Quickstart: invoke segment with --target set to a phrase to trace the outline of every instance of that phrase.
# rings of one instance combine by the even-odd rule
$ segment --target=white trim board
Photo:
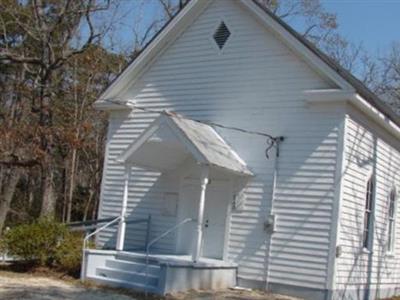
[[[173,43],[176,39],[210,4],[217,0],[191,0],[188,4],[163,30],[144,50],[118,77],[99,97],[96,103],[104,102],[104,100],[112,98],[124,91],[129,84],[134,84],[136,79],[147,69],[151,66],[157,56],[161,54],[167,47]],[[349,91],[355,91],[354,87],[307,47],[285,28],[270,16],[252,1],[246,0],[238,0],[237,2],[241,8],[245,9],[253,15],[266,29],[270,31],[283,42],[296,54],[308,64],[315,71],[333,82],[341,89]]]
[[[391,134],[400,139],[400,127],[398,126],[391,120],[357,93],[331,89],[327,89],[325,90],[312,90],[304,91],[305,99],[307,104],[311,105],[328,104],[340,104],[340,103],[353,105],[364,113],[368,116],[374,121],[384,128]]]
[[[337,246],[341,247],[340,243],[341,237],[340,235],[341,231],[340,225],[342,212],[342,206],[344,178],[346,170],[346,149],[347,145],[346,141],[347,137],[347,117],[345,114],[343,120],[340,126],[340,132],[337,151],[337,156],[335,178],[335,196],[333,206],[333,212],[331,232],[330,233],[331,237],[329,251],[329,257],[327,269],[328,270],[327,290],[334,290],[336,287],[337,263]]]
[[[133,84],[144,70],[148,69],[154,60],[162,51],[165,48],[172,44],[176,39],[203,11],[203,10],[215,0],[191,0],[179,14],[170,21],[165,27],[144,50],[141,54],[128,65],[116,79],[115,81],[111,83],[99,97],[96,102],[104,102],[104,100],[112,98],[125,89],[128,84]]]

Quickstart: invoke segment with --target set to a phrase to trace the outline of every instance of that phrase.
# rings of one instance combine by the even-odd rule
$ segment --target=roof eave
[[[101,101],[97,101],[93,103],[93,107],[97,110],[102,111],[112,111],[127,110],[131,110],[133,109],[132,105],[129,104],[131,103],[125,102],[120,102],[122,103],[115,102]]]
[[[346,92],[350,92],[353,91],[358,93],[368,102],[379,110],[400,127],[400,117],[381,99],[352,74],[319,49],[313,44],[301,35],[290,26],[266,8],[260,5],[257,1],[253,0],[251,1],[241,0],[242,3],[249,5],[250,2],[257,7],[270,17],[300,43],[321,62],[326,65],[328,71],[331,70],[331,79],[340,79],[336,82],[340,84],[346,84],[343,87]],[[321,70],[325,72],[327,70]],[[332,74],[336,72],[336,75]]]
[[[392,134],[398,138],[400,138],[400,126],[390,118],[377,108],[364,98],[363,96],[356,92],[352,93],[339,90],[310,90],[304,92],[305,97],[307,103],[311,105],[320,104],[338,103],[349,104],[355,107],[360,110],[365,114]]]
[[[250,171],[246,165],[243,165],[243,170],[234,170],[217,164],[206,162],[208,163],[200,163],[200,165],[218,169],[222,171],[227,172],[231,174],[243,177],[254,177],[255,175],[254,173]]]
[[[349,72],[343,68],[287,24],[266,8],[262,6],[254,0],[250,1],[246,0],[237,0],[240,4],[254,14],[260,22],[270,29],[301,57],[323,75],[330,79],[342,89],[348,92],[357,92],[368,102],[380,111],[399,127],[400,125],[400,119],[398,115],[376,95],[371,91],[360,81]],[[160,51],[164,47],[173,42],[185,26],[179,26],[189,23],[193,20],[195,15],[200,13],[213,1],[195,0],[190,0],[187,4],[175,17],[171,19],[157,35],[148,43],[139,56],[130,63],[127,66],[111,83],[104,91],[99,98],[98,103],[111,98],[120,93],[141,74],[145,70],[149,67],[151,59],[155,57]],[[103,110],[116,109],[114,106],[103,105]]]
[[[163,48],[172,43],[183,29],[185,24],[190,22],[208,6],[212,1],[196,0],[191,0],[172,18],[167,22],[164,26],[145,46],[140,54],[129,63],[127,65],[122,71],[104,90],[99,96],[97,101],[101,102],[107,99],[112,99],[117,94],[124,90],[128,84],[133,82],[150,64],[148,62],[159,54]]]
[[[238,2],[250,12],[267,28],[280,40],[288,47],[296,53],[315,70],[321,75],[327,78],[336,84],[339,88],[351,91],[355,88],[345,79],[329,64],[320,57],[313,49],[314,48],[306,39],[301,36],[290,26],[266,8],[254,0],[250,1],[246,0],[239,0]]]

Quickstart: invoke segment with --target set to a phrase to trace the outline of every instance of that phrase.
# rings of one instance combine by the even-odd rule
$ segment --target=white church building
[[[111,221],[95,232],[97,249],[84,249],[82,279],[162,294],[190,289],[216,289],[236,286],[261,289],[308,299],[375,299],[400,294],[400,237],[397,202],[400,185],[400,119],[360,82],[305,40],[286,24],[252,0],[191,0],[162,30],[102,94],[96,103],[97,108],[110,112],[99,216]]]

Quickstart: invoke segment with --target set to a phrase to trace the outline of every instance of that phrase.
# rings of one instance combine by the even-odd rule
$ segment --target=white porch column
[[[208,176],[209,176],[209,172],[208,167],[203,167],[201,173],[200,184],[201,182],[201,189],[200,194],[198,214],[196,231],[195,236],[195,246],[193,250],[192,257],[193,262],[198,262],[200,255],[202,243],[203,227],[204,206],[205,204],[205,197],[207,185],[209,181]]]
[[[122,205],[121,212],[121,218],[119,224],[117,239],[116,250],[118,251],[122,251],[124,247],[125,234],[126,228],[126,213],[128,201],[129,191],[129,184],[131,169],[132,166],[128,164],[129,165],[125,165],[124,184],[124,188]]]

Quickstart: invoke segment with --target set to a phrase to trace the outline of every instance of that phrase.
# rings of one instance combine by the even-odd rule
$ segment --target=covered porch
[[[198,263],[202,258],[226,260],[227,233],[229,229],[229,219],[232,201],[245,185],[252,174],[245,163],[211,126],[200,122],[187,119],[180,116],[165,113],[160,115],[141,135],[117,160],[124,165],[125,170],[124,191],[116,244],[116,251],[125,251],[124,243],[127,232],[126,228],[127,208],[129,197],[129,184],[133,166],[148,170],[157,171],[163,174],[172,174],[179,183],[176,192],[177,198],[171,205],[176,205],[176,217],[174,226],[165,229],[162,234],[153,237],[148,240],[145,250],[150,253],[154,244],[163,239],[169,238],[172,233],[176,236],[175,245],[175,255],[190,256],[193,263]]]
[[[117,160],[123,165],[125,171],[122,203],[119,217],[110,222],[118,226],[115,250],[104,250],[84,249],[84,265],[81,279],[92,279],[101,283],[134,288],[162,294],[190,289],[209,289],[226,288],[236,285],[237,265],[229,261],[227,255],[229,225],[232,203],[238,197],[252,174],[245,163],[211,126],[175,115],[161,114]],[[140,215],[140,220],[133,220],[128,213],[128,205],[130,197],[129,188],[134,167],[172,176],[177,183],[176,190],[173,194],[176,199],[163,199],[172,202],[167,204],[176,209],[173,226],[162,228],[157,235],[149,235],[152,216]],[[126,238],[130,233],[126,225],[134,222],[144,222],[148,221],[144,249],[132,251],[125,246]],[[154,245],[165,239],[173,240],[173,253],[159,252]]]

